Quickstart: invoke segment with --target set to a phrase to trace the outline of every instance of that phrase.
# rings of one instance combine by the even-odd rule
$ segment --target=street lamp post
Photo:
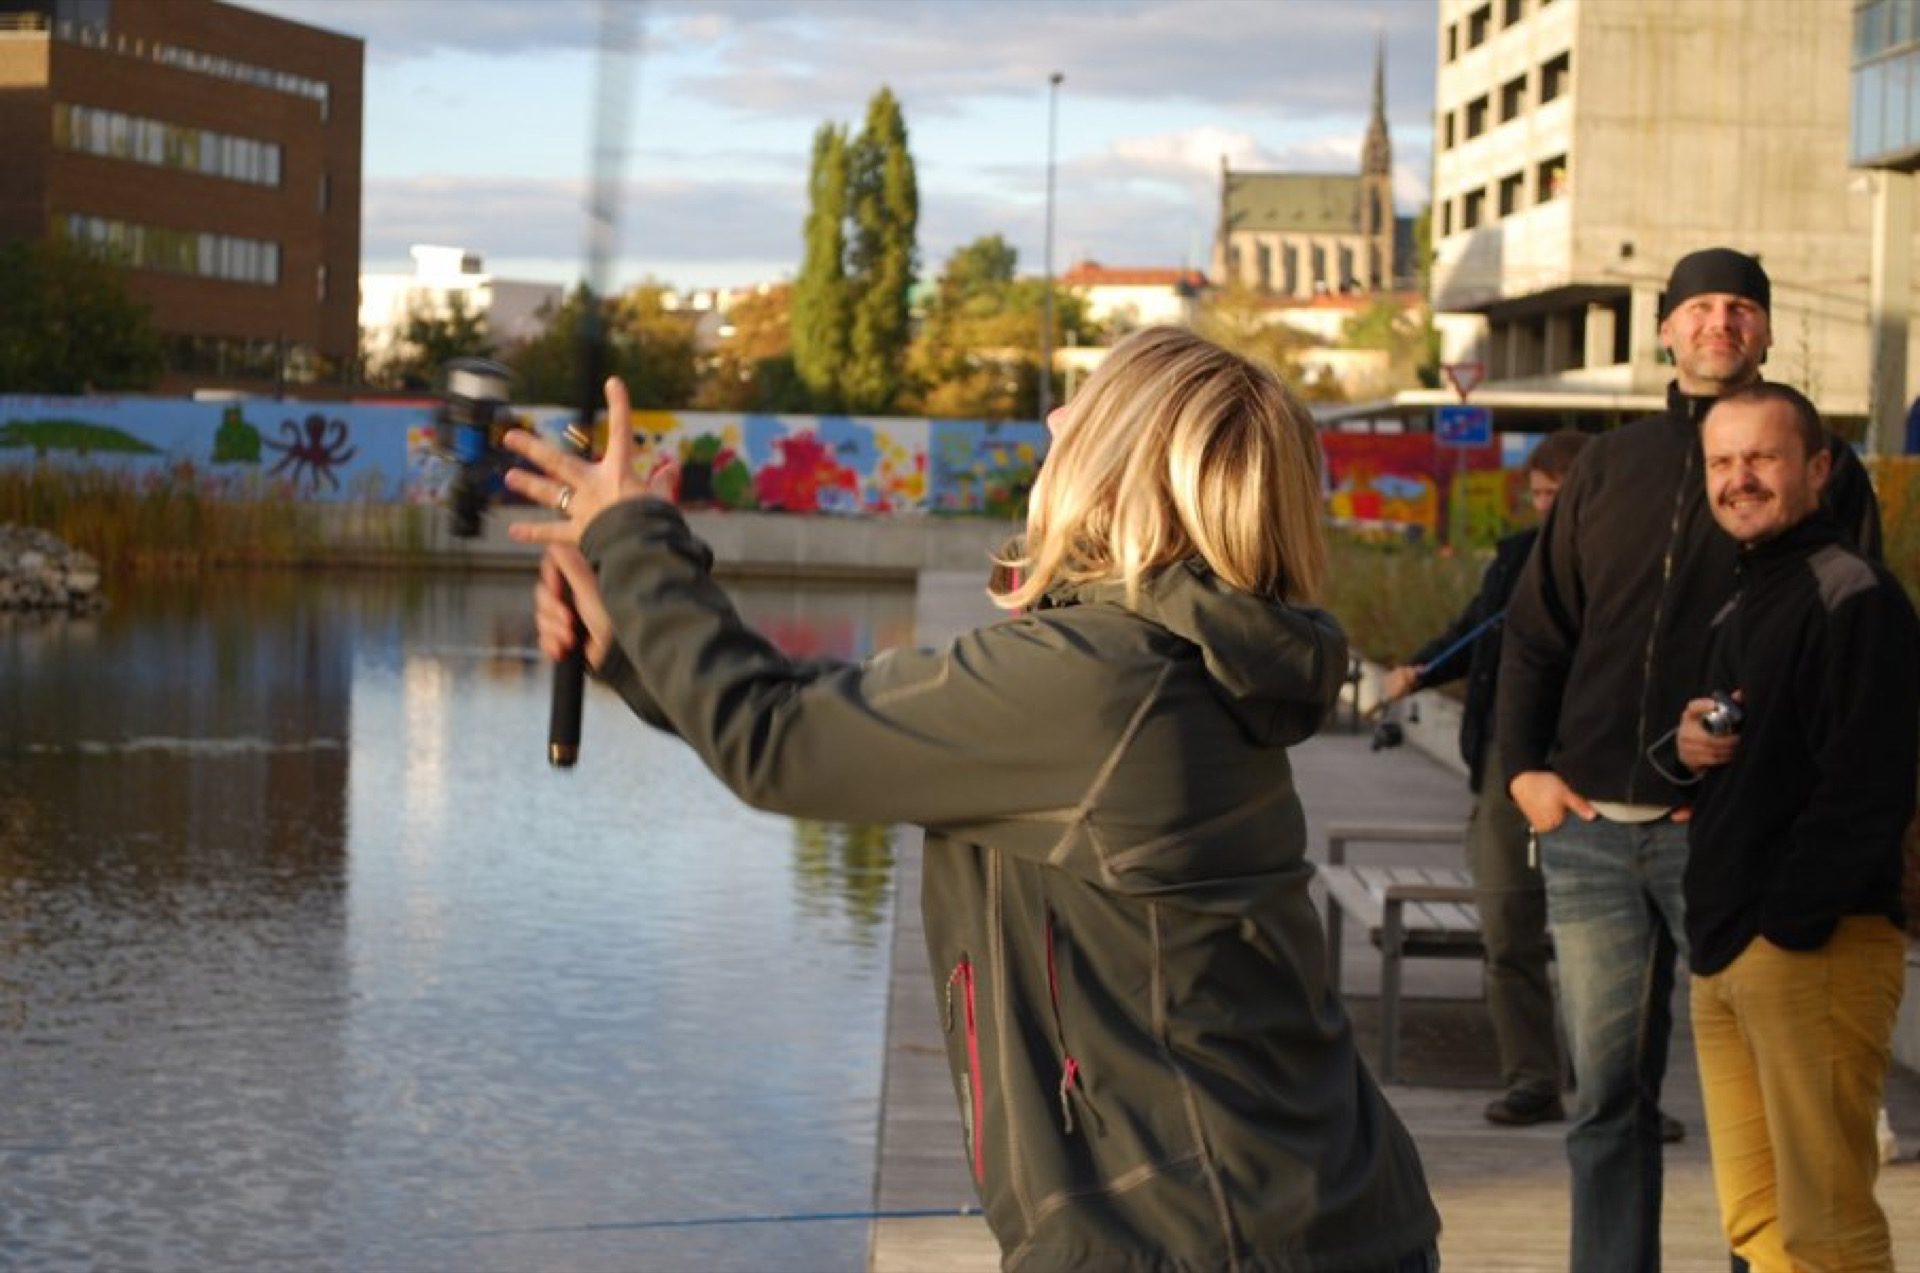
[[[1052,391],[1051,382],[1054,324],[1053,263],[1055,165],[1055,147],[1058,89],[1064,78],[1063,72],[1055,71],[1049,76],[1049,87],[1045,225],[1043,246],[1044,272],[1043,318],[1041,336],[1041,360],[1038,391],[1039,415],[1044,422],[1052,407]]]

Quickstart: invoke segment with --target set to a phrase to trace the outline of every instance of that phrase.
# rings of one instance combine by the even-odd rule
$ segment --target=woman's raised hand
[[[527,542],[551,544],[578,544],[582,530],[599,514],[616,503],[648,496],[674,501],[678,487],[679,465],[664,457],[644,478],[634,472],[634,445],[629,394],[623,381],[616,377],[607,379],[608,427],[606,449],[598,461],[573,454],[524,429],[508,430],[501,444],[536,467],[538,472],[517,468],[507,471],[505,485],[531,502],[556,510],[562,519],[548,522],[517,522],[508,527],[511,538]]]

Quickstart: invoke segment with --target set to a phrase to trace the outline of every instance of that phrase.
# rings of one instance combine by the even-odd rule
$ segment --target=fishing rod
[[[585,275],[580,320],[579,355],[581,378],[576,419],[566,432],[567,443],[579,456],[588,456],[610,359],[603,312],[616,240],[619,200],[636,44],[632,5],[621,0],[601,0],[585,252]],[[586,633],[576,614],[574,646],[555,666],[549,722],[548,759],[551,766],[570,769],[578,760],[584,694]]]
[[[1427,661],[1429,667],[1443,662],[1457,652],[1471,644],[1482,635],[1503,621],[1505,613],[1504,609],[1489,616]],[[1383,696],[1365,714],[1369,719],[1382,716],[1391,703]],[[1422,683],[1416,680],[1415,689],[1423,688]]]

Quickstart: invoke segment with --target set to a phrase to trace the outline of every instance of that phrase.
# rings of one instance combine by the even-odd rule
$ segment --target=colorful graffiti
[[[1459,448],[1439,446],[1431,433],[1387,434],[1323,433],[1328,511],[1334,523],[1363,533],[1434,539],[1444,532],[1454,542],[1492,543],[1517,518],[1514,475],[1502,467],[1505,457],[1502,439],[1482,448]]]
[[[210,403],[148,398],[49,398],[0,396],[0,465],[30,463],[107,466],[138,472],[193,468],[221,491],[267,491],[290,498],[438,503],[444,499],[454,468],[434,450],[432,403],[279,402],[259,399]],[[645,473],[665,454],[683,466],[682,499],[690,507],[806,514],[861,515],[919,514],[1019,517],[1046,452],[1049,434],[1039,423],[644,411],[635,415],[636,466]],[[1517,473],[1534,438],[1506,433],[1482,449],[1440,448],[1427,433],[1387,435],[1323,433],[1328,510],[1335,523],[1369,533],[1488,543],[1522,517],[1524,483]],[[563,435],[572,412],[556,406],[517,407],[519,420],[555,441]]]
[[[1049,434],[1038,422],[977,423],[944,421],[933,423],[928,453],[934,488],[938,493],[937,511],[978,513],[1007,518],[1020,516],[1048,446]]]
[[[405,497],[410,428],[431,418],[428,407],[256,400],[232,403],[116,397],[56,398],[0,396],[0,464],[47,463],[101,467],[137,473],[186,468],[204,473],[212,486],[231,491],[257,490],[291,498],[380,500]]]

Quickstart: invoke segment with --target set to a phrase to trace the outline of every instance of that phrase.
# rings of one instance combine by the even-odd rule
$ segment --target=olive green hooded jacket
[[[668,504],[645,500],[614,507],[590,524],[582,543],[616,623],[618,648],[600,670],[643,718],[680,736],[748,804],[798,817],[920,824],[927,829],[922,907],[970,1164],[1007,1269],[1375,1271],[1429,1246],[1439,1227],[1413,1144],[1357,1057],[1349,1021],[1327,976],[1302,812],[1285,750],[1320,727],[1346,670],[1345,638],[1326,616],[1233,591],[1196,566],[1163,570],[1131,605],[1116,584],[1059,592],[1041,610],[963,635],[943,653],[890,651],[858,664],[794,663],[745,626],[710,576],[711,555]]]

